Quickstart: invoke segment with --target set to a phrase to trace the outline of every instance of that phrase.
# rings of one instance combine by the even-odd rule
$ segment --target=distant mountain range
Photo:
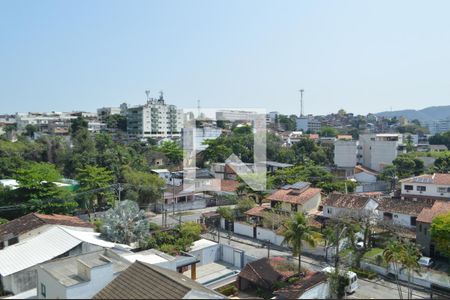
[[[375,114],[378,116],[391,117],[389,118],[396,117],[400,117],[402,116],[406,118],[411,121],[411,120],[418,119],[421,123],[428,122],[435,120],[450,118],[450,105],[448,106],[437,106],[429,107],[419,110],[408,110],[388,111],[377,113]]]

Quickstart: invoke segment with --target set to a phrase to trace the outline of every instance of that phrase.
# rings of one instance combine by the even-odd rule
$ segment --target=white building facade
[[[162,95],[157,99],[151,99],[144,105],[127,108],[127,129],[128,135],[132,138],[162,138],[181,137],[181,132],[183,125],[183,113],[182,109],[178,109],[175,105],[169,105],[165,103]]]

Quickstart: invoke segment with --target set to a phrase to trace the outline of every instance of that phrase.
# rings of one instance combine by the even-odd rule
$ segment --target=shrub
[[[238,290],[237,289],[233,282],[232,284],[219,288],[217,291],[222,294],[226,296],[231,296],[236,294]]]
[[[150,222],[149,225],[149,230],[151,231],[155,231],[160,229],[161,227],[157,224],[153,222]]]
[[[95,219],[93,223],[95,232],[101,232],[101,228],[103,225],[103,220],[101,219]]]

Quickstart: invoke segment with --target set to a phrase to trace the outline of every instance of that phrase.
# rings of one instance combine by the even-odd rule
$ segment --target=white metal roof
[[[113,248],[118,246],[122,248],[129,249],[131,249],[131,247],[127,245],[122,244],[118,244],[108,241],[104,240],[100,238],[100,233],[89,231],[83,231],[72,229],[70,229],[66,227],[59,227],[67,233],[81,241],[84,242],[102,247],[107,248]]]
[[[67,252],[81,243],[81,241],[58,227],[54,227],[34,237],[14,245],[9,246],[2,250],[0,250],[0,275],[7,276],[49,260]]]
[[[153,169],[150,171],[157,173],[169,173],[171,172],[167,169]]]
[[[190,252],[199,250],[215,245],[217,245],[217,243],[206,239],[201,239],[196,241],[195,241],[190,249]]]

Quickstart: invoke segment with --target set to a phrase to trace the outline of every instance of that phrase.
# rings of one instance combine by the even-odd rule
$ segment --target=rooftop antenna
[[[300,101],[300,117],[303,117],[303,95],[304,89],[300,89],[299,91],[301,96]]]
[[[200,115],[200,101],[198,98],[197,103],[197,110],[198,116],[197,116],[199,119]]]
[[[145,90],[145,94],[146,94],[147,101],[151,99],[149,98],[150,96],[150,90]]]

